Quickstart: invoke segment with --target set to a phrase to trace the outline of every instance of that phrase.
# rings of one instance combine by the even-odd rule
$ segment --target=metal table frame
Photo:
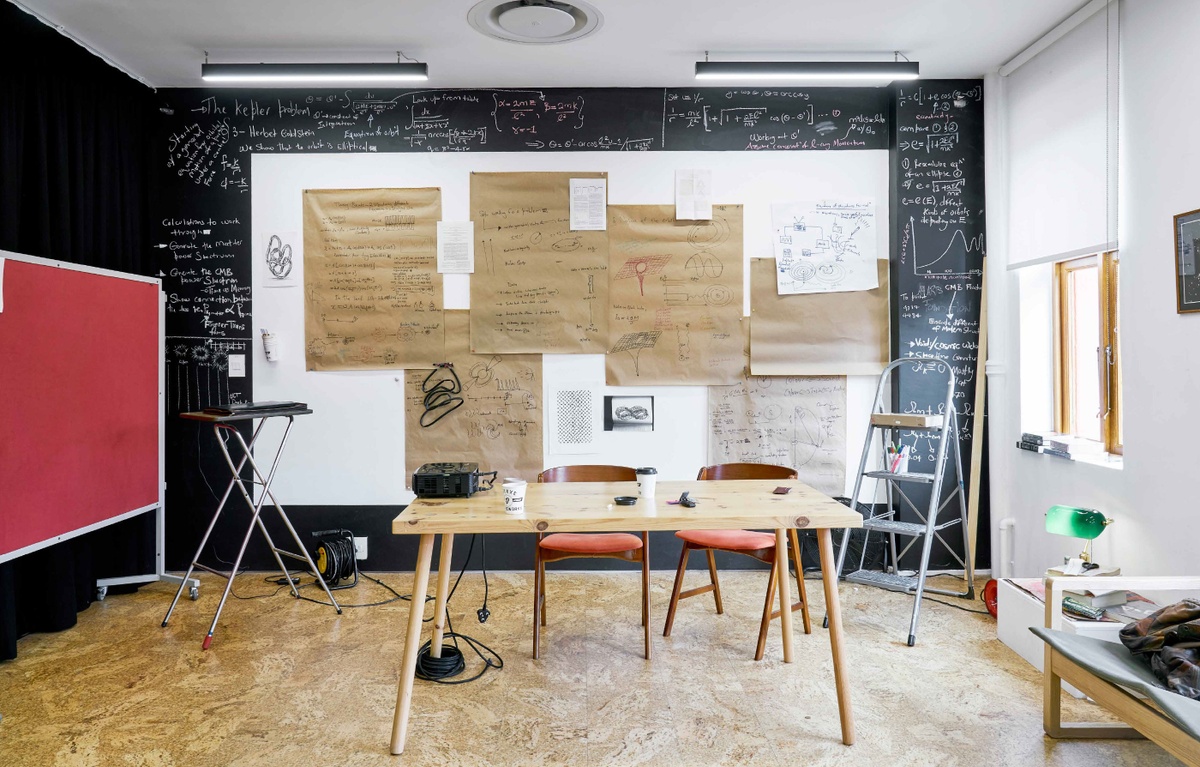
[[[257,527],[265,539],[293,596],[299,598],[299,593],[280,555],[305,562],[318,583],[325,592],[339,615],[342,611],[285,512],[270,490],[295,416],[314,412],[306,407],[286,407],[266,410],[249,410],[228,415],[217,415],[200,412],[181,413],[181,418],[210,423],[231,474],[231,478],[180,586],[162,622],[162,627],[166,626],[182,594],[184,586],[196,568],[225,578],[227,583],[202,646],[206,650],[211,645],[217,624],[253,531]],[[202,564],[199,559],[235,485],[253,514],[231,569],[227,572]],[[287,426],[265,477],[251,453],[268,419],[273,417],[287,417]],[[277,547],[261,519],[262,508],[268,497],[299,550],[300,554]],[[256,504],[241,477],[241,471],[248,464],[263,489]],[[256,418],[260,420],[248,444],[232,422],[251,421]],[[221,437],[222,429],[232,434],[241,450],[242,456],[235,466],[226,440]]]

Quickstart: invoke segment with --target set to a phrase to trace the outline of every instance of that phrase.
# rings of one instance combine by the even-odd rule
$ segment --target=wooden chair
[[[547,535],[539,533],[535,557],[533,659],[540,658],[540,629],[546,622],[545,587],[545,563],[574,558],[591,557],[613,558],[642,563],[642,623],[644,627],[644,653],[647,660],[651,659],[650,625],[648,532],[642,532],[640,536],[628,533],[554,533]],[[636,474],[634,468],[606,465],[575,465],[547,469],[539,474],[537,482],[585,482],[636,481]]]
[[[717,614],[723,614],[723,607],[714,555],[714,551],[724,551],[750,556],[771,566],[755,656],[755,660],[761,660],[764,654],[767,632],[771,620],[781,615],[780,610],[771,610],[777,585],[776,555],[776,539],[775,534],[742,530],[698,530],[676,532],[676,536],[683,540],[684,544],[674,583],[664,630],[664,637],[670,636],[679,600],[710,592],[714,594]],[[699,471],[698,480],[758,479],[796,479],[797,473],[791,468],[766,464],[732,463],[704,467]],[[811,633],[811,625],[797,533],[795,529],[789,529],[789,539],[797,572],[799,601],[793,604],[791,610],[801,610],[805,634]],[[710,583],[706,586],[680,591],[691,551],[704,551],[707,555]]]

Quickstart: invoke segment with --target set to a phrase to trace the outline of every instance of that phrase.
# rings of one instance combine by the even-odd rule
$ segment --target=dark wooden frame
[[[1174,215],[1173,233],[1175,246],[1175,261],[1177,313],[1187,313],[1200,312],[1200,298],[1190,303],[1185,302],[1184,287],[1184,281],[1189,275],[1182,274],[1181,265],[1183,255],[1182,248],[1182,226],[1193,223],[1200,223],[1200,209]],[[1196,281],[1200,291],[1200,263],[1194,263],[1194,270],[1195,274],[1191,275]],[[1200,253],[1193,253],[1193,261],[1200,261]]]

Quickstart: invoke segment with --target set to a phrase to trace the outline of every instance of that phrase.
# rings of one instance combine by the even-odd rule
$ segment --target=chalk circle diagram
[[[656,255],[652,256],[640,256],[627,259],[612,279],[616,280],[629,279],[634,277],[638,278],[640,295],[644,297],[644,279],[648,276],[654,276],[662,273],[670,259],[670,255]]]
[[[794,454],[794,466],[798,468],[808,464],[823,446],[826,439],[826,434],[817,415],[807,408],[803,407],[795,407],[793,414],[793,434],[792,443]]]
[[[710,285],[704,292],[704,300],[707,305],[712,306],[724,306],[729,304],[733,298],[733,293],[731,289],[724,285]]]
[[[843,263],[835,262],[826,262],[816,268],[816,277],[818,281],[830,285],[834,285],[842,283],[847,278],[847,269]]]
[[[795,282],[806,283],[812,280],[816,277],[817,271],[815,266],[806,261],[794,264],[788,273]]]
[[[687,238],[690,245],[698,251],[708,250],[727,241],[730,235],[730,229],[728,223],[722,219],[712,219],[712,220],[697,222],[690,227]]]
[[[284,244],[278,235],[272,235],[269,239],[266,255],[266,263],[273,278],[278,279],[286,279],[290,274],[293,267],[291,244]]]

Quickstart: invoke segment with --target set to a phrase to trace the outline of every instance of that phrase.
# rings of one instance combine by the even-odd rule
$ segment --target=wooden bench
[[[1060,631],[1062,594],[1065,589],[1078,590],[1123,588],[1135,591],[1200,591],[1200,577],[1062,577],[1046,581],[1046,626],[1030,629],[1046,642],[1043,725],[1046,734],[1053,738],[1148,738],[1191,767],[1200,767],[1200,702],[1165,689],[1143,661],[1132,654],[1122,645]],[[1061,687],[1064,679],[1127,724],[1083,723],[1064,723],[1061,719]]]

